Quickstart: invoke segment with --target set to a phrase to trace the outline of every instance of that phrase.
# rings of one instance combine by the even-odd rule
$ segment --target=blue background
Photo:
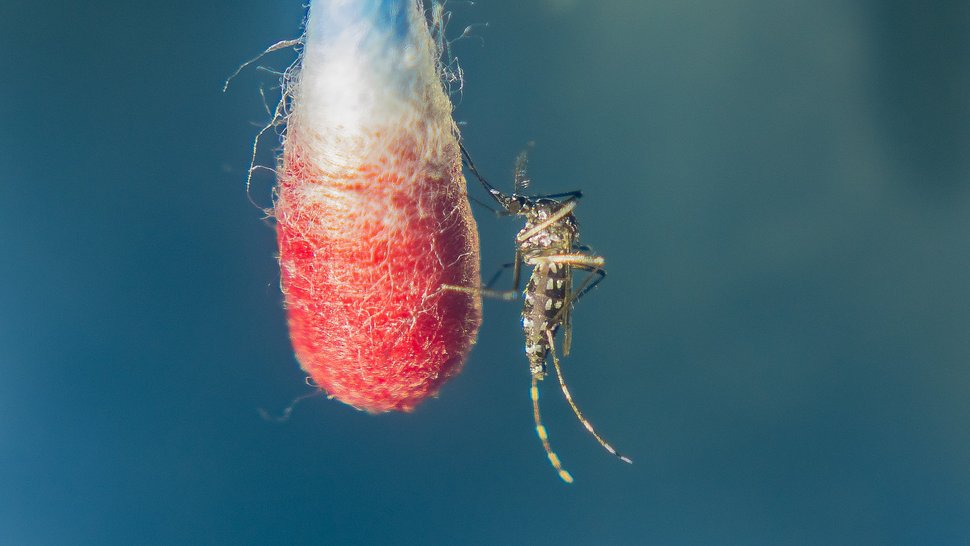
[[[565,363],[574,394],[603,433],[637,462],[631,467],[611,459],[585,434],[549,381],[544,386],[545,414],[552,441],[577,483],[567,487],[551,471],[533,431],[517,305],[487,301],[483,328],[465,371],[413,414],[371,416],[319,397],[303,402],[284,425],[262,421],[256,408],[279,410],[307,390],[289,347],[278,287],[274,235],[243,187],[251,140],[265,119],[257,88],[273,86],[275,76],[250,68],[223,94],[224,77],[269,44],[299,35],[301,2],[87,2],[2,0],[0,14],[0,541],[6,544],[254,543],[709,544],[966,544],[970,534],[970,7],[960,1],[600,1],[556,0],[453,2],[452,37],[470,23],[489,23],[451,46],[467,76],[456,112],[480,169],[508,189],[514,156],[530,139],[537,142],[530,170],[539,193],[582,188],[583,240],[607,258],[610,277],[576,308],[574,352]],[[517,222],[479,211],[484,273],[510,259]],[[272,176],[256,178],[252,199],[268,205]],[[282,69],[292,58],[277,52],[262,64]],[[273,164],[269,145],[259,159]]]

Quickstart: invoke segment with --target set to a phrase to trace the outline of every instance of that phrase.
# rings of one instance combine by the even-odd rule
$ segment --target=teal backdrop
[[[223,81],[238,65],[278,40],[297,37],[304,9],[297,1],[156,2],[0,0],[0,544],[32,544],[966,544],[970,539],[970,11],[966,2],[787,0],[660,1],[488,0],[449,3],[451,22],[451,50],[465,71],[455,113],[478,166],[493,182],[510,189],[514,156],[535,140],[531,173],[536,193],[584,189],[579,215],[583,240],[606,258],[610,277],[576,307],[573,354],[563,363],[575,397],[600,430],[636,463],[618,464],[588,437],[550,381],[543,385],[544,414],[551,439],[577,482],[569,487],[555,477],[534,434],[517,305],[488,301],[480,337],[463,373],[414,413],[371,416],[319,396],[303,401],[284,425],[261,420],[259,407],[277,413],[307,390],[289,345],[279,290],[272,225],[247,198],[245,179],[252,139],[268,118],[261,101],[293,56],[280,51],[243,72],[224,95]],[[518,222],[478,209],[485,275],[511,259]],[[261,171],[253,181],[252,200],[268,207],[273,176]],[[272,138],[258,160],[273,165]]]

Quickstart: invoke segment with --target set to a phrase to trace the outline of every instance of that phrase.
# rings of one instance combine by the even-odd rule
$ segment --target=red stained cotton
[[[338,400],[369,412],[408,411],[437,392],[446,380],[458,373],[474,342],[481,319],[481,300],[477,295],[444,290],[441,285],[477,286],[479,282],[478,235],[468,202],[451,104],[439,78],[441,70],[420,2],[413,0],[348,1],[318,0],[311,4],[299,69],[287,74],[284,91],[288,99],[284,150],[278,173],[275,208],[282,280],[291,338],[298,361],[316,384]]]
[[[280,174],[276,212],[281,271],[291,337],[297,359],[316,384],[341,401],[369,412],[409,411],[426,398],[435,395],[446,380],[458,373],[475,339],[481,316],[481,300],[464,293],[441,291],[441,284],[474,286],[479,278],[478,234],[468,206],[456,147],[451,168],[441,173],[408,153],[407,143],[397,143],[380,162],[362,165],[340,177],[322,176],[304,162],[299,145],[287,146]],[[408,173],[426,173],[415,178]]]

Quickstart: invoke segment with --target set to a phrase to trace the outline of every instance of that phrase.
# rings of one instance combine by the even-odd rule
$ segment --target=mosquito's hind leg
[[[578,419],[588,431],[600,444],[606,450],[624,462],[632,464],[632,460],[621,454],[599,435],[595,430],[591,423],[586,419],[577,405],[573,400],[564,379],[556,352],[553,333],[547,329],[546,334],[549,344],[549,352],[552,357],[554,365],[562,391],[568,403],[574,412]]]
[[[569,472],[564,469],[558,456],[552,451],[545,428],[542,424],[538,401],[539,394],[537,383],[537,376],[533,375],[530,393],[533,404],[534,419],[536,426],[536,431],[550,462],[559,475],[561,479],[567,483],[572,483],[573,479]]]

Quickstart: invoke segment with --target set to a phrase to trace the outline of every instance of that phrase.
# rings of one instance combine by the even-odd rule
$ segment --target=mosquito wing
[[[528,177],[527,171],[528,163],[528,154],[531,147],[531,142],[530,146],[520,152],[516,159],[514,171],[514,189],[515,193],[520,195],[523,194],[528,187],[531,181]]]

